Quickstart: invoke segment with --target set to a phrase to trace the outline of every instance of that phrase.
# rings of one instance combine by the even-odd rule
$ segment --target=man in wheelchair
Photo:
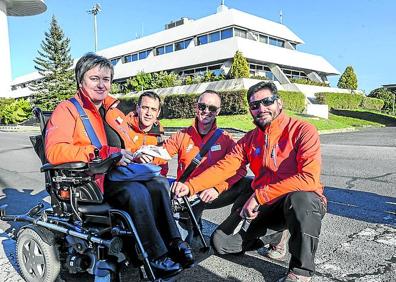
[[[28,281],[54,281],[59,273],[60,266],[59,259],[65,259],[62,255],[66,254],[66,264],[70,272],[75,273],[85,271],[95,275],[95,281],[109,281],[117,276],[121,265],[136,262],[143,264],[142,269],[150,280],[174,276],[184,268],[190,267],[195,263],[190,245],[182,240],[172,214],[170,203],[168,181],[163,176],[155,176],[149,179],[112,182],[104,175],[116,166],[126,166],[131,163],[145,163],[153,160],[147,155],[137,157],[130,151],[134,146],[125,117],[117,108],[117,100],[109,96],[113,74],[112,64],[105,58],[89,52],[76,63],[75,72],[78,90],[74,98],[60,103],[54,111],[47,123],[41,110],[35,113],[41,117],[42,138],[45,145],[45,156],[41,156],[43,162],[45,158],[50,163],[44,165],[41,170],[46,173],[46,185],[51,197],[51,210],[42,210],[43,206],[39,204],[25,215],[19,216],[8,216],[2,211],[1,218],[5,220],[15,220],[33,223],[19,232],[17,245],[18,259],[24,278]],[[48,257],[37,259],[30,250],[33,244],[38,245]]]

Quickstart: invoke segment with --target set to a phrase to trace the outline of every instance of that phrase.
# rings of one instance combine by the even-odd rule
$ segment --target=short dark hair
[[[141,100],[142,102],[143,97],[149,97],[153,99],[155,99],[159,101],[159,106],[161,109],[161,99],[160,97],[156,92],[152,91],[146,91],[144,92],[140,95],[138,99],[138,103],[137,103],[139,107],[141,104]]]
[[[260,82],[250,87],[247,92],[247,101],[249,104],[251,96],[255,94],[257,92],[261,90],[266,89],[270,90],[272,94],[278,96],[278,91],[276,85],[272,82]]]
[[[90,52],[82,56],[78,61],[75,67],[75,76],[77,85],[77,89],[79,89],[84,76],[86,72],[93,68],[97,66],[99,66],[102,68],[106,68],[110,69],[111,73],[111,81],[113,80],[114,72],[113,66],[110,61],[106,58]]]
[[[203,95],[208,93],[209,94],[213,94],[217,95],[221,103],[221,98],[219,93],[217,91],[213,90],[207,89],[198,96],[197,101],[198,102],[199,100]]]

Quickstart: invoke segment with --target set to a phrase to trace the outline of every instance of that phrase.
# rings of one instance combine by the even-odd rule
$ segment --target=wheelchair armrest
[[[92,162],[88,164],[88,168],[86,172],[86,173],[91,174],[100,174],[108,172],[117,163],[121,160],[123,154],[119,153],[113,153],[107,158],[103,160],[96,162]]]
[[[40,171],[43,172],[45,172],[51,170],[73,170],[77,169],[79,170],[83,169],[87,167],[87,164],[83,162],[69,162],[71,163],[66,163],[57,165],[53,165],[49,163],[47,163],[41,167]]]

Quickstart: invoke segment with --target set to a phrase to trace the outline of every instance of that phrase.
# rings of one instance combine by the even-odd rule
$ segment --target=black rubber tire
[[[59,274],[60,270],[60,265],[59,254],[56,245],[50,245],[43,241],[39,234],[30,228],[26,228],[19,233],[18,235],[16,247],[18,264],[23,277],[27,282],[51,282],[55,281]]]

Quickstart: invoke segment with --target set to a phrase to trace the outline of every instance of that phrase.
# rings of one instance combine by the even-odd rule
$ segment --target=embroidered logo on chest
[[[254,152],[254,156],[259,156],[261,152],[261,148],[259,147],[257,147]]]
[[[194,145],[193,144],[189,144],[186,149],[186,151],[187,153],[191,151],[193,149]]]
[[[137,136],[136,134],[133,139],[133,142],[136,143],[139,138],[138,134]]]

